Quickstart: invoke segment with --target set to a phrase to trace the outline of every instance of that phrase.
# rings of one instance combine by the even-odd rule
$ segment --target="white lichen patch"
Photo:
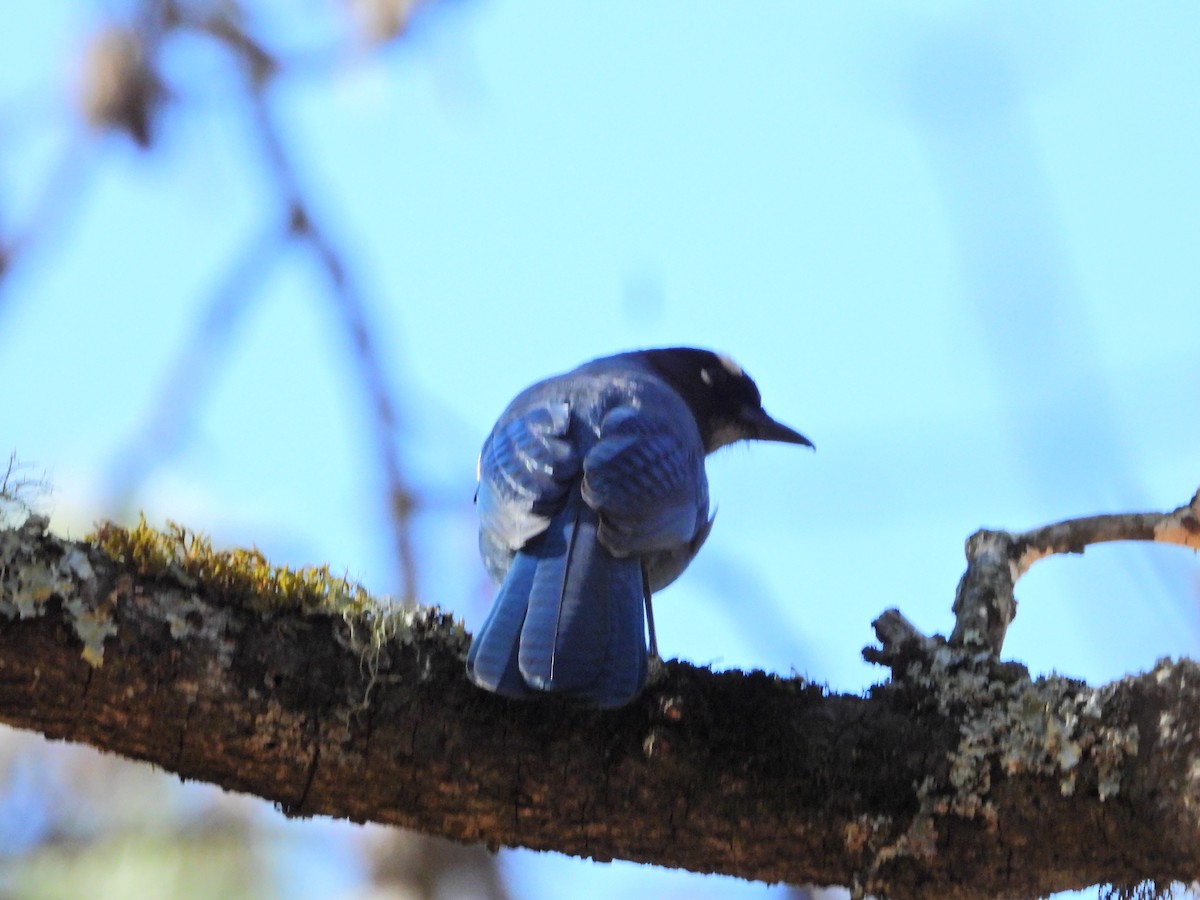
[[[77,596],[71,596],[64,601],[64,609],[70,614],[74,631],[83,643],[82,658],[95,669],[103,664],[105,639],[117,633],[117,627],[106,609],[93,608]]]
[[[180,639],[205,632],[209,617],[210,605],[205,603],[196,594],[190,594],[182,598],[173,598],[174,602],[168,605],[164,604],[162,615],[168,626],[172,639]]]
[[[1173,698],[1170,704],[1159,713],[1155,738],[1158,753],[1188,761],[1186,773],[1182,773],[1176,800],[1181,809],[1187,810],[1194,822],[1200,824],[1200,734],[1195,725],[1193,712],[1197,705],[1200,688],[1196,665],[1186,660],[1179,662],[1160,658],[1151,674],[1166,696]]]
[[[938,665],[950,661],[943,655],[924,674],[906,673],[909,680],[915,677],[935,693],[940,714],[962,720],[960,742],[950,757],[949,778],[955,794],[948,798],[951,813],[993,822],[995,813],[988,798],[992,785],[993,761],[998,761],[1003,774],[1013,777],[1025,775],[1058,777],[1061,794],[1068,797],[1077,790],[1080,767],[1088,761],[1095,766],[1099,777],[1097,789],[1101,801],[1119,793],[1124,762],[1138,751],[1137,725],[1120,728],[1103,725],[1103,709],[1115,686],[1093,688],[1056,675],[1032,681],[1025,675],[1002,680],[960,659],[957,665]]]
[[[1105,706],[1121,685],[1094,688],[1056,675],[1032,681],[1020,666],[1000,668],[985,654],[970,655],[942,644],[921,662],[908,666],[901,677],[907,691],[916,685],[925,689],[941,715],[960,724],[960,740],[948,757],[948,786],[929,776],[916,788],[919,807],[904,833],[887,845],[875,849],[870,838],[886,829],[881,822],[846,835],[848,843],[865,844],[873,851],[871,863],[860,877],[858,896],[866,896],[881,865],[900,857],[925,858],[937,851],[937,820],[950,814],[982,822],[991,831],[999,828],[999,814],[991,798],[995,770],[1007,777],[1058,777],[1060,794],[1070,797],[1079,787],[1082,768],[1091,763],[1098,777],[1095,790],[1102,801],[1119,794],[1125,764],[1138,753],[1138,730],[1135,724],[1125,727],[1103,726]]]
[[[390,636],[409,646],[424,637],[433,629],[446,630],[449,637],[464,644],[468,643],[468,635],[462,620],[451,618],[436,607],[409,605],[396,610],[390,617],[393,630]]]
[[[1022,678],[1007,686],[1002,695],[984,707],[981,714],[965,725],[957,756],[975,758],[979,749],[998,754],[1004,773],[1013,776],[1026,774],[1060,776],[1060,793],[1069,797],[1076,790],[1078,769],[1086,758],[1096,764],[1100,776],[1099,793],[1101,800],[1107,799],[1119,791],[1122,764],[1127,756],[1136,752],[1138,736],[1136,726],[1121,729],[1102,726],[1103,693],[1111,694],[1112,688],[1092,688],[1052,675],[1035,683]]]
[[[103,663],[104,640],[117,632],[111,616],[111,603],[95,598],[95,574],[86,553],[75,545],[65,545],[62,554],[55,558],[41,547],[48,525],[46,517],[31,515],[19,528],[0,531],[0,613],[9,618],[26,619],[42,615],[49,600],[59,597],[76,634],[83,643],[82,658],[95,668]]]

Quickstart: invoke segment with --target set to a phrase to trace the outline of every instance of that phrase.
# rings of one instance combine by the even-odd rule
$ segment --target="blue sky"
[[[1019,529],[1090,512],[1174,508],[1200,487],[1200,254],[1200,68],[1194,60],[1200,8],[1186,4],[1101,8],[1083,4],[741,5],[491,3],[475,0],[426,7],[403,42],[380,55],[346,50],[324,74],[283,80],[272,95],[316,210],[359,277],[400,408],[400,457],[430,504],[418,527],[422,597],[479,624],[491,594],[475,555],[471,497],[477,448],[507,399],[531,381],[626,347],[692,343],[731,352],[759,382],[768,410],[816,441],[817,454],[770,446],[724,450],[708,466],[719,518],[703,555],[655,604],[660,646],[666,657],[800,674],[855,692],[883,676],[858,657],[877,613],[896,604],[927,631],[947,631],[964,538],[981,525]],[[78,534],[103,512],[106,488],[222,277],[276,215],[260,158],[223,55],[196,39],[169,46],[165,69],[178,94],[151,155],[115,140],[94,143],[75,204],[0,286],[0,382],[8,385],[0,444],[49,474],[56,527]],[[172,516],[227,543],[256,544],[278,563],[330,562],[383,594],[398,589],[366,415],[337,317],[309,258],[293,249],[268,272],[239,322],[177,451],[146,474],[134,501],[153,521]],[[1040,563],[1019,585],[1020,610],[1005,651],[1033,668],[1104,681],[1198,649],[1200,572],[1195,556],[1173,548],[1114,546]],[[111,3],[86,15],[62,0],[21,9],[10,21],[0,82],[0,223],[20,223],[76,127],[66,108],[72,56]],[[551,896],[555,879],[663,895],[762,896],[766,887],[515,853],[504,864],[524,896]],[[275,46],[303,50],[343,27],[336,5],[275,2],[255,8]]]

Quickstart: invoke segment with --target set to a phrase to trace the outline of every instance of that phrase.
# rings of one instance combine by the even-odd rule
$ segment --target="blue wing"
[[[480,549],[486,566],[495,579],[502,579],[516,551],[546,530],[554,513],[566,503],[568,490],[581,469],[581,455],[567,438],[570,422],[570,409],[566,402],[546,402],[498,424],[485,443],[479,459],[479,482],[476,499],[480,525]]]
[[[610,411],[601,422],[599,440],[584,457],[583,499],[601,514],[600,542],[617,556],[644,555],[690,546],[708,522],[708,493],[702,449],[698,434],[682,433],[678,419],[649,417],[631,406],[620,406]]]

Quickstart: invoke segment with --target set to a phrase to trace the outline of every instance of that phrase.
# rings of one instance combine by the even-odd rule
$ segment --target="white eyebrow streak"
[[[718,358],[726,370],[732,375],[736,377],[740,377],[744,374],[743,369],[729,355],[721,354]]]

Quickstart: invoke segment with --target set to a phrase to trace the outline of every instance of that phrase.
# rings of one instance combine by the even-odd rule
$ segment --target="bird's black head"
[[[649,364],[679,392],[694,413],[707,454],[738,440],[763,440],[813,446],[807,438],[770,417],[762,407],[761,396],[756,383],[730,357],[705,350],[690,348],[668,348],[642,351]]]

